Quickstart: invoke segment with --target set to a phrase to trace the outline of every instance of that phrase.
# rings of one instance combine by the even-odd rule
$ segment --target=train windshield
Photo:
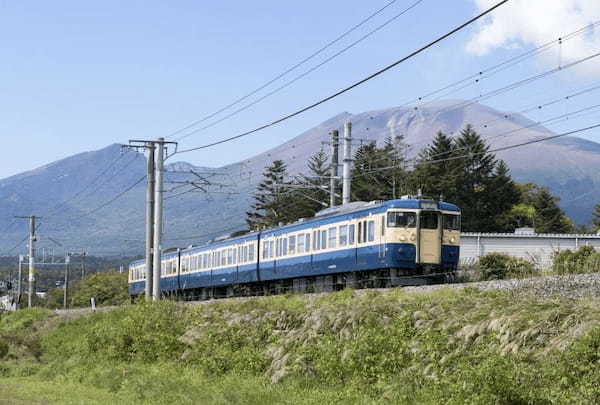
[[[449,230],[460,230],[460,215],[458,215],[444,214],[443,218],[444,222],[444,229]]]
[[[388,216],[387,227],[399,227],[416,228],[416,214],[412,212],[388,212]]]
[[[438,229],[438,216],[439,218],[438,212],[432,211],[422,211],[420,215],[420,228],[423,229]]]

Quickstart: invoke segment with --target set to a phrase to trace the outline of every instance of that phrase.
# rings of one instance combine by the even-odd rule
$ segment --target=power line
[[[381,13],[396,2],[398,0],[391,0],[384,6],[380,8],[364,19],[331,41],[329,42],[319,49],[276,76],[257,88],[241,97],[235,100],[229,104],[193,122],[186,126],[167,135],[166,138],[172,137],[214,117],[245,100],[269,86],[273,83],[295,70],[323,52],[353,32]]]
[[[303,113],[329,101],[363,84],[421,53],[447,38],[460,31],[509,1],[510,0],[503,0],[495,5],[443,35],[433,41],[387,66],[364,78],[337,92],[301,109],[294,112],[269,123],[246,132],[211,143],[196,147],[175,152],[179,154],[207,148],[235,140],[276,125],[280,123]]]
[[[246,110],[273,95],[288,87],[294,83],[318,69],[331,61],[382,29],[418,5],[425,0],[418,0],[411,5],[366,34],[318,64],[291,80],[278,87],[254,101],[207,125],[192,131],[176,139],[179,141],[199,132],[206,130]]]

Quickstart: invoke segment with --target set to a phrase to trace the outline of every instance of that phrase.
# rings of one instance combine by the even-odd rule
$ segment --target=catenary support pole
[[[35,227],[35,216],[30,216],[30,225],[29,248],[29,271],[28,278],[29,282],[28,295],[28,307],[32,307],[34,299],[35,291],[35,271],[34,267],[35,257],[35,244],[36,240],[35,233],[36,228]]]
[[[21,304],[23,290],[22,275],[22,263],[24,259],[23,255],[19,255],[19,262],[18,275],[17,292],[17,309],[19,309]]]
[[[164,138],[159,138],[157,142],[155,177],[155,202],[154,225],[154,229],[153,258],[154,262],[153,275],[153,300],[156,301],[160,300],[160,284],[161,262],[161,242],[162,230],[163,208],[163,182],[164,160]]]
[[[68,309],[68,305],[69,283],[69,272],[70,258],[70,254],[66,252],[65,259],[64,287],[63,296],[63,307],[64,309]]]
[[[146,222],[146,242],[145,253],[146,273],[145,296],[147,300],[151,300],[153,295],[153,250],[154,234],[153,230],[154,226],[154,213],[155,175],[155,148],[154,143],[148,142],[146,146],[148,152],[147,171]]]
[[[338,161],[339,139],[339,134],[338,130],[333,130],[331,133],[332,138],[331,142],[331,155],[330,188],[330,207],[336,206],[335,195],[336,185],[338,173]]]
[[[343,150],[344,155],[343,162],[343,204],[347,204],[350,202],[351,182],[351,166],[352,162],[351,139],[351,131],[352,125],[350,122],[346,122],[344,129]]]

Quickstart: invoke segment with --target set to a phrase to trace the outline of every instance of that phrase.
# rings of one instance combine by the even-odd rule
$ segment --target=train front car
[[[385,245],[386,266],[392,270],[390,274],[393,284],[403,284],[402,279],[408,280],[412,276],[421,276],[428,282],[439,282],[444,280],[456,270],[459,258],[460,228],[460,209],[455,205],[440,201],[406,198],[387,202],[386,227],[383,237]]]

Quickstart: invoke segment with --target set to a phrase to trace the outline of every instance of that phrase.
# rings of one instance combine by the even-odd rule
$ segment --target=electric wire
[[[219,109],[199,119],[194,121],[186,126],[167,135],[165,138],[170,138],[195,126],[210,119],[236,105],[245,100],[269,86],[273,83],[295,70],[323,52],[362,26],[394,4],[398,0],[392,0],[371,14],[334,39],[329,42],[319,49],[268,81],[250,92]]]
[[[194,130],[178,138],[177,141],[180,141],[192,135],[211,128],[224,121],[235,116],[288,87],[331,61],[379,31],[418,5],[425,0],[418,0],[407,8],[403,10],[377,27],[332,55],[320,63],[314,66],[308,70],[250,103],[211,123],[200,128]]]
[[[402,63],[412,58],[465,28],[487,15],[499,7],[507,3],[510,0],[502,0],[486,10],[420,48],[394,62],[362,79],[316,102],[271,122],[240,134],[203,145],[178,151],[174,154],[180,154],[211,147],[238,139],[255,133],[276,125],[282,122],[290,119],[316,107],[329,101],[357,87],[390,70]]]

